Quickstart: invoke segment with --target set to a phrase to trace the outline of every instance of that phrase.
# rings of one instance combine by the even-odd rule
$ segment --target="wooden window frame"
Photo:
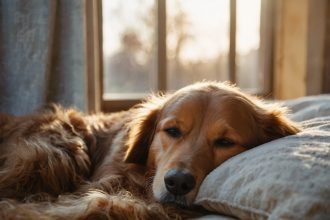
[[[88,108],[88,112],[96,112],[100,111],[109,112],[113,112],[128,109],[142,100],[133,98],[129,99],[111,100],[103,100],[103,76],[102,25],[102,0],[85,0],[85,26],[86,32],[85,36],[86,48],[86,65]],[[264,75],[264,82],[261,90],[258,95],[263,95],[270,96],[272,89],[272,81],[273,37],[272,39],[273,31],[273,0],[261,0],[261,6],[260,29],[260,49],[259,53],[260,63],[260,69]],[[157,8],[157,76],[156,89],[163,92],[167,92],[167,65],[166,42],[166,0],[156,0]],[[230,27],[229,62],[228,66],[229,72],[229,79],[232,83],[236,83],[237,76],[236,69],[236,6],[236,0],[230,0]]]
[[[85,33],[84,37],[85,41],[85,69],[87,97],[87,110],[89,113],[102,111],[101,110],[102,103],[103,85],[102,81],[103,65],[102,34],[102,0],[84,0],[84,19]]]
[[[275,65],[274,78],[274,97],[277,99],[293,99],[299,97],[311,95],[317,95],[323,93],[329,93],[330,89],[330,39],[329,35],[330,31],[330,2],[327,0],[320,0],[316,1],[312,0],[276,0],[276,7],[275,56],[274,61]]]
[[[325,47],[324,54],[324,62],[323,66],[324,70],[323,69],[322,88],[322,93],[326,93],[330,94],[330,1],[329,3],[328,1],[324,3],[326,8],[325,29],[325,36],[324,49]],[[327,0],[323,0],[325,1]]]

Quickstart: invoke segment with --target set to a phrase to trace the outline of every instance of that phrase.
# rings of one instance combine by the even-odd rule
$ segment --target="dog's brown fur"
[[[71,109],[65,109],[55,106],[47,110],[31,115],[19,117],[0,115],[0,194],[2,198],[0,205],[0,219],[16,218],[29,219],[39,218],[70,219],[93,219],[97,218],[122,219],[164,219],[185,217],[185,210],[170,204],[190,207],[204,178],[207,174],[226,160],[250,148],[275,139],[297,133],[300,129],[283,115],[283,110],[276,106],[267,106],[258,99],[244,94],[234,87],[226,84],[211,82],[203,82],[186,87],[170,95],[153,97],[128,111],[111,114],[86,115]],[[164,183],[164,177],[170,169],[179,169],[189,173],[194,177],[196,184],[186,195],[174,196],[168,192]],[[173,127],[177,133],[173,134]]]

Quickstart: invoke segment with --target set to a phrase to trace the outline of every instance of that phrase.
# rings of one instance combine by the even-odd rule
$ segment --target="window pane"
[[[237,0],[237,36],[236,34],[237,46],[236,58],[237,66],[237,83],[241,88],[250,89],[256,92],[262,87],[262,74],[259,67],[259,53],[260,31],[260,14],[261,4],[260,0]]]
[[[167,0],[167,40],[168,72],[168,85],[169,89],[176,89],[193,82],[205,79],[208,80],[228,80],[228,60],[229,38],[229,0]]]
[[[149,92],[153,87],[156,75],[156,45],[155,39],[156,15],[155,0],[131,0],[128,2],[120,0],[103,0],[103,43],[104,69],[103,67],[104,98],[123,98],[131,95],[133,92],[136,98],[136,94]]]

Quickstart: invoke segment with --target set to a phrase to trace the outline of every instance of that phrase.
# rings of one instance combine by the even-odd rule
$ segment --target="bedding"
[[[296,135],[286,137],[267,143],[231,158],[208,175],[201,186],[195,202],[210,211],[241,219],[330,219],[330,95],[322,95],[302,98],[282,103],[293,111],[291,117],[294,121],[299,121],[305,129]]]

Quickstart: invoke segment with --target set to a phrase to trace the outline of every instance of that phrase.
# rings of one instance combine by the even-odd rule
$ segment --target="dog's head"
[[[156,97],[143,104],[133,123],[129,136],[128,150],[125,158],[125,162],[143,164],[155,170],[152,188],[152,192],[155,199],[160,202],[173,202],[185,206],[192,203],[204,178],[208,173],[228,159],[240,153],[253,147],[272,140],[278,138],[297,133],[300,129],[283,115],[283,108],[267,106],[256,98],[244,94],[234,87],[226,84],[205,82],[192,85],[184,88],[171,95],[162,97]]]

